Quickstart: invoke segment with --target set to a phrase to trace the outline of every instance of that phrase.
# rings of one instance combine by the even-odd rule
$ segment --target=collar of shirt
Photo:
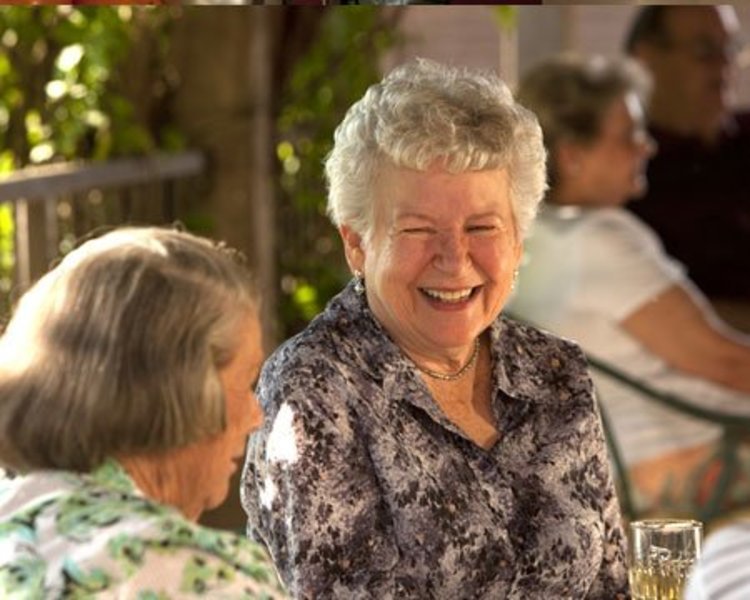
[[[333,330],[343,336],[349,335],[350,328],[355,328],[360,332],[357,339],[361,342],[355,345],[334,344],[342,363],[354,364],[372,379],[381,383],[386,401],[391,402],[407,402],[423,410],[443,426],[460,433],[443,415],[432,399],[413,362],[404,355],[372,313],[363,295],[355,293],[351,284],[329,304],[328,317],[336,323]],[[513,424],[504,408],[510,402],[517,408],[528,404],[528,398],[534,396],[535,389],[534,378],[528,376],[530,358],[517,334],[518,324],[500,316],[488,327],[493,358],[493,413],[503,429]]]

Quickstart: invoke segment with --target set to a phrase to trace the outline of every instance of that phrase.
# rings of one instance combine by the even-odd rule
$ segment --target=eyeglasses
[[[700,39],[677,41],[665,39],[661,41],[661,46],[667,50],[683,52],[692,59],[698,62],[707,64],[720,62],[735,63],[743,67],[748,65],[750,61],[750,46],[746,40],[735,38],[725,44],[721,44],[708,39]]]

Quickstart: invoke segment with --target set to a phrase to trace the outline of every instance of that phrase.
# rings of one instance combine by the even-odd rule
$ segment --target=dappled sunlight
[[[298,454],[294,429],[293,424],[294,416],[294,412],[288,404],[283,404],[280,408],[276,417],[269,435],[266,450],[266,457],[269,462],[283,462],[291,464],[298,460]]]
[[[298,452],[293,424],[295,412],[288,404],[283,404],[278,411],[266,444],[266,458],[269,463],[283,463],[284,468],[298,461]],[[278,493],[278,489],[270,476],[266,476],[259,492],[259,498],[262,506],[270,510],[273,502]]]

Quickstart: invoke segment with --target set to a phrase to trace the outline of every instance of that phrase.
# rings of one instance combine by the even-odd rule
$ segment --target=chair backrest
[[[650,401],[685,415],[714,424],[722,429],[721,439],[716,457],[719,470],[713,490],[707,501],[700,506],[696,518],[707,523],[723,516],[724,508],[727,504],[732,482],[738,477],[740,468],[739,449],[740,442],[750,434],[750,417],[729,414],[698,406],[682,397],[656,389],[609,364],[587,354],[587,358],[592,369],[608,376],[625,386],[640,393]],[[630,520],[644,517],[635,504],[627,470],[623,463],[621,453],[611,427],[600,403],[603,425],[612,461],[616,470],[617,486],[623,515]]]
[[[730,414],[705,408],[677,395],[659,390],[635,378],[614,366],[587,353],[585,354],[592,370],[608,376],[626,387],[639,393],[650,401],[685,415],[711,423],[723,429],[717,456],[720,468],[715,485],[709,499],[700,508],[696,518],[708,522],[723,516],[732,482],[738,476],[740,467],[739,448],[741,441],[750,439],[750,417]],[[631,482],[623,459],[622,454],[606,411],[600,401],[599,406],[604,431],[612,465],[615,470],[616,485],[623,515],[627,520],[633,520],[647,516],[638,510],[634,499]],[[534,326],[534,324],[510,314],[504,314],[511,319]]]

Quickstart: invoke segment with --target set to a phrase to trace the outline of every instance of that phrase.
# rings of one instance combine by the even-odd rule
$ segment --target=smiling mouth
[[[430,299],[449,304],[458,304],[467,301],[476,295],[481,286],[476,286],[457,290],[442,290],[427,288],[419,288],[419,291]]]

